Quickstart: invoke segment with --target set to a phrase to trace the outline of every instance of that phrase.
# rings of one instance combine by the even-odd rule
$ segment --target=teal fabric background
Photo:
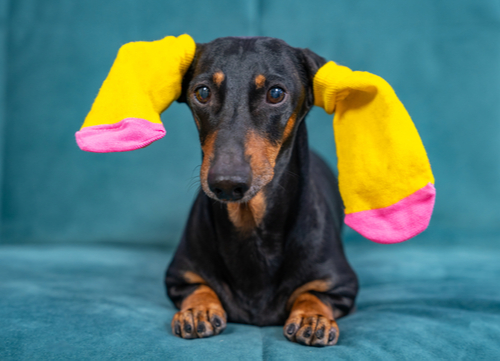
[[[141,1],[66,1],[4,0],[1,43],[2,75],[1,89],[2,129],[1,177],[2,191],[1,242],[76,242],[107,241],[176,244],[197,186],[194,181],[200,162],[200,151],[194,124],[185,105],[175,104],[162,115],[168,135],[146,149],[124,154],[87,154],[77,148],[74,137],[91,105],[120,45],[129,41],[158,39],[167,34],[189,33],[197,42],[207,42],[218,37],[232,35],[264,35],[282,38],[293,46],[308,47],[323,56],[355,69],[376,73],[390,82],[412,116],[427,149],[437,181],[437,203],[429,233],[434,231],[449,232],[459,235],[478,232],[498,233],[500,226],[497,208],[500,195],[500,121],[500,24],[500,4],[497,0],[423,1],[289,1],[285,2],[243,1],[192,1],[188,3],[149,0]],[[330,116],[315,108],[308,118],[312,146],[323,154],[334,167],[336,161]]]
[[[0,11],[0,359],[196,359],[203,355],[213,359],[285,360],[309,358],[324,359],[500,359],[500,213],[500,2],[496,0],[426,0],[246,1],[74,0],[1,0]],[[177,243],[197,188],[200,149],[194,123],[185,104],[173,104],[162,116],[168,135],[147,148],[132,152],[109,154],[84,153],[75,145],[74,134],[81,125],[122,43],[153,39],[188,33],[199,43],[225,36],[270,36],[285,39],[291,46],[306,47],[351,69],[370,71],[388,80],[412,116],[428,152],[436,179],[437,199],[432,223],[425,233],[401,245],[377,246],[346,229],[346,251],[362,282],[357,313],[339,321],[342,336],[336,348],[312,349],[285,342],[279,327],[265,328],[231,324],[223,335],[205,340],[188,341],[175,338],[167,327],[175,310],[163,294],[162,275]],[[311,145],[335,168],[336,160],[330,116],[315,108],[307,119]]]

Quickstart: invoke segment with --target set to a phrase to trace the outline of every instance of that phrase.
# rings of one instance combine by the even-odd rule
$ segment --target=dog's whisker
[[[201,164],[200,164],[196,166],[195,166],[193,170],[192,171],[191,176],[193,176],[193,174],[196,170],[197,172],[197,169],[201,168]]]
[[[287,170],[285,170],[286,174],[288,174],[298,179],[299,177],[299,175],[291,171]]]
[[[189,181],[193,179],[197,179],[198,178],[199,180],[199,175],[194,175],[186,179]]]
[[[198,188],[199,191],[201,189],[201,185],[195,183],[190,185],[189,186],[187,189],[189,191],[191,191],[194,187]]]
[[[286,191],[285,187],[283,186],[278,182],[277,181],[277,185],[282,188],[283,191]]]

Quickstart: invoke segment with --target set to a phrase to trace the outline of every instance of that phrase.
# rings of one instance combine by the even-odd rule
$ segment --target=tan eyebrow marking
[[[225,78],[225,74],[221,71],[217,71],[217,72],[213,74],[213,81],[219,88],[222,82],[223,82]]]
[[[257,88],[258,89],[264,86],[265,84],[266,79],[264,75],[260,74],[255,79],[255,84]]]

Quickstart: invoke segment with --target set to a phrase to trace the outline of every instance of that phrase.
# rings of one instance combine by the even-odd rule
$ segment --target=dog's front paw
[[[208,306],[199,305],[195,307],[179,311],[174,315],[171,326],[172,326],[172,331],[175,335],[186,339],[210,337],[210,336],[220,334],[226,327],[226,314],[223,308],[212,305]]]
[[[304,345],[317,346],[328,346],[336,344],[339,336],[339,327],[334,319],[331,307],[325,304],[316,296],[307,291],[296,298],[293,304],[289,317],[284,326],[284,334],[287,339]]]
[[[297,315],[291,315],[286,322],[284,328],[284,334],[287,339],[304,345],[317,346],[328,346],[336,344],[339,336],[339,330],[336,321],[319,314],[301,314]]]

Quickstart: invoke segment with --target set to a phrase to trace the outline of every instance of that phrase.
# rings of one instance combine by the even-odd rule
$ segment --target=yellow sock
[[[180,96],[182,79],[190,65],[194,56],[196,46],[194,40],[188,35],[184,34],[178,37],[168,36],[161,40],[150,42],[134,42],[123,45],[120,49],[113,65],[98,94],[90,111],[85,120],[81,130],[76,133],[77,142],[82,150],[94,152],[109,152],[128,151],[144,147],[163,137],[166,133],[160,119],[160,114],[175,100]]]
[[[365,72],[354,71],[329,61],[316,74],[314,80],[315,105],[322,107],[330,114],[335,112],[333,124],[338,157],[339,185],[345,208],[346,215],[345,222],[367,238],[380,243],[392,243],[404,241],[425,230],[429,222],[435,199],[434,179],[426,153],[417,131],[409,115],[389,84],[378,76]]]

